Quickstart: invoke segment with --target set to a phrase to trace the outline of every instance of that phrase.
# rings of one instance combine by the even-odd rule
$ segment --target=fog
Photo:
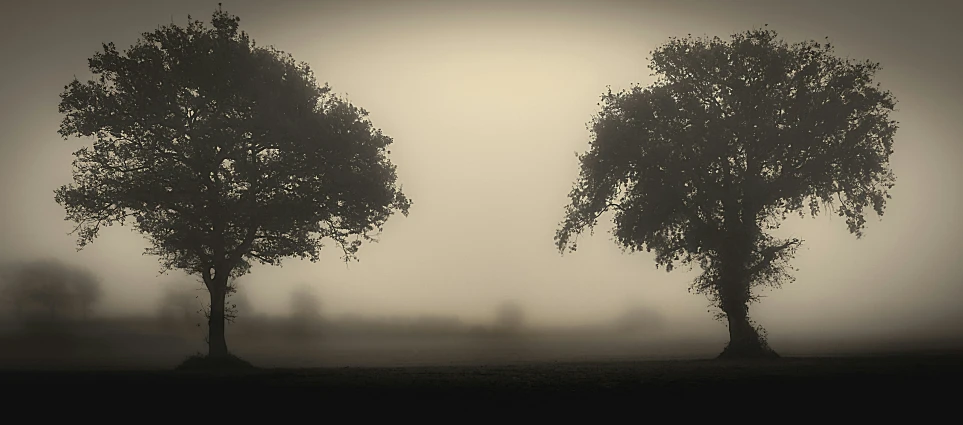
[[[794,260],[796,282],[771,292],[750,310],[777,350],[810,338],[855,341],[926,337],[934,340],[963,337],[963,270],[955,244],[963,235],[959,222],[963,121],[963,60],[956,53],[962,40],[956,21],[963,7],[946,2],[794,1],[556,2],[442,2],[226,1],[223,8],[241,18],[241,27],[261,45],[273,45],[312,65],[319,79],[370,113],[373,124],[395,140],[390,152],[405,193],[415,202],[409,216],[389,219],[378,243],[362,245],[358,262],[344,264],[337,248],[326,251],[318,263],[287,259],[281,267],[257,266],[239,281],[250,313],[278,317],[290,316],[295,290],[308,291],[320,301],[319,316],[331,322],[350,315],[372,318],[452,316],[468,327],[495,324],[499,307],[512,301],[523,309],[526,326],[567,327],[611,324],[632,308],[642,308],[659,318],[661,333],[715,344],[707,351],[716,353],[727,339],[725,327],[707,312],[709,301],[686,290],[700,270],[657,270],[651,253],[624,254],[610,238],[611,217],[605,215],[594,236],[581,238],[578,252],[560,255],[552,241],[579,167],[574,154],[588,149],[588,123],[606,86],[615,90],[652,82],[646,54],[673,35],[728,35],[767,24],[789,42],[829,37],[840,55],[882,62],[878,81],[900,101],[893,118],[900,122],[891,163],[898,180],[881,221],[870,213],[865,238],[856,240],[839,217],[793,218],[776,233],[806,241]],[[188,15],[206,21],[218,2],[88,1],[36,1],[5,5],[8,22],[0,30],[0,100],[0,258],[10,263],[50,257],[87,267],[101,278],[105,294],[94,310],[97,317],[155,315],[170,287],[197,284],[196,279],[175,271],[160,275],[157,258],[142,255],[147,240],[127,227],[105,228],[94,244],[78,252],[63,209],[54,202],[52,190],[71,181],[71,153],[90,141],[59,138],[58,96],[73,76],[87,77],[87,58],[109,40],[126,49],[143,32],[173,21],[183,26]]]

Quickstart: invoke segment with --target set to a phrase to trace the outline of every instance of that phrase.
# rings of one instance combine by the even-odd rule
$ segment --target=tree
[[[314,334],[319,328],[321,316],[321,302],[315,291],[308,286],[303,285],[294,289],[291,294],[290,305],[290,330],[293,336],[302,337]]]
[[[84,270],[78,270],[73,277],[71,286],[72,294],[78,304],[83,318],[87,318],[90,313],[92,306],[99,301],[103,294],[100,282],[91,273]]]
[[[343,251],[345,261],[354,260],[363,240],[374,241],[373,233],[397,210],[407,215],[411,203],[396,185],[396,169],[386,157],[392,139],[373,127],[365,111],[332,94],[328,85],[318,86],[311,67],[272,47],[259,47],[239,28],[239,19],[219,9],[213,15],[210,27],[189,17],[186,28],[171,24],[145,34],[123,54],[110,42],[88,61],[94,78],[84,83],[75,78],[61,95],[60,111],[65,115],[59,133],[64,137],[93,137],[93,148],[84,147],[74,154],[73,183],[55,190],[55,200],[66,209],[66,219],[77,223],[79,250],[94,240],[102,226],[132,223],[152,244],[144,253],[160,256],[162,273],[175,268],[201,278],[210,294],[209,358],[228,357],[224,331],[224,308],[229,278],[247,274],[253,261],[276,266],[287,256],[317,261],[324,241],[333,240]]]
[[[515,302],[507,301],[500,304],[497,310],[495,324],[496,329],[506,332],[514,333],[520,330],[524,323],[525,316],[524,311],[520,305]]]
[[[47,311],[50,319],[54,319],[63,314],[69,304],[69,299],[66,275],[62,271],[60,264],[52,261],[36,261],[23,264],[17,269],[15,281],[23,304],[41,308]]]
[[[293,318],[298,321],[316,321],[320,318],[321,306],[321,302],[315,293],[309,287],[303,286],[295,289],[291,295],[291,313]]]
[[[18,319],[22,317],[24,306],[19,292],[20,288],[16,281],[16,266],[10,263],[4,263],[0,265],[0,299],[6,307],[11,309],[12,315]]]
[[[779,227],[790,213],[815,216],[826,210],[845,218],[850,232],[861,238],[866,222],[864,211],[870,205],[880,217],[896,178],[888,166],[898,122],[888,119],[897,101],[872,80],[880,64],[835,58],[831,44],[809,41],[788,45],[771,30],[759,29],[733,35],[730,43],[716,38],[673,38],[652,52],[650,68],[659,76],[653,85],[602,95],[601,111],[590,124],[592,136],[589,151],[580,155],[581,171],[555,239],[560,252],[575,251],[577,237],[585,228],[592,229],[604,212],[614,211],[614,240],[626,250],[655,252],[655,263],[670,272],[675,264],[701,266],[703,272],[693,283],[691,291],[707,295],[728,322],[730,340],[721,357],[776,356],[748,315],[748,304],[758,300],[757,288],[791,281],[788,262],[802,242],[798,238],[778,239],[765,232]]]
[[[101,281],[87,269],[50,259],[27,262],[6,267],[4,283],[2,290],[3,297],[15,307],[17,315],[22,317],[26,309],[43,309],[50,318],[65,317],[73,310],[86,318],[92,305],[102,297]]]
[[[658,312],[646,307],[638,306],[630,306],[616,319],[616,326],[619,331],[631,333],[640,333],[649,334],[658,332],[663,328],[664,322],[664,318]]]

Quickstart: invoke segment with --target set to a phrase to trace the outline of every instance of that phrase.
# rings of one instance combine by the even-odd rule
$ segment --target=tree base
[[[199,353],[188,358],[174,369],[178,371],[247,371],[259,369],[250,363],[236,356],[229,354],[225,357],[210,357]]]
[[[730,344],[724,350],[717,358],[721,360],[744,359],[779,359],[780,357],[775,351],[768,347],[761,344],[734,346]]]

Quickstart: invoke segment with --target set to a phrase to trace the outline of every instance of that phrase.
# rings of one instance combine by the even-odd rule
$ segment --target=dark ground
[[[963,351],[957,342],[924,353],[916,343],[878,347],[889,354],[873,356],[865,350],[846,354],[838,343],[832,354],[803,354],[802,345],[782,344],[784,358],[770,361],[723,361],[710,359],[722,349],[718,342],[637,340],[619,335],[591,337],[587,335],[496,339],[459,336],[415,338],[329,336],[310,341],[264,335],[249,339],[238,335],[230,340],[235,353],[262,369],[245,372],[185,372],[172,369],[191,354],[203,350],[203,342],[194,337],[138,331],[103,331],[95,332],[8,334],[0,338],[0,393],[7,406],[55,402],[56,409],[33,411],[45,414],[75,414],[71,406],[86,406],[91,416],[105,407],[144,406],[143,416],[194,409],[210,400],[225,401],[235,413],[246,408],[273,409],[285,403],[321,413],[330,409],[366,415],[392,415],[395,408],[424,412],[459,406],[458,415],[472,415],[522,407],[547,406],[553,409],[542,413],[562,414],[568,409],[590,409],[598,404],[698,416],[717,415],[711,406],[727,400],[739,400],[736,415],[756,415],[758,410],[779,407],[784,415],[810,414],[838,406],[859,413],[861,419],[884,417],[898,411],[924,415],[955,406],[963,392]]]
[[[539,362],[497,365],[272,369],[228,373],[157,371],[0,371],[5,394],[28,397],[50,397],[56,393],[116,400],[138,394],[153,397],[164,394],[189,400],[195,396],[234,399],[256,397],[267,402],[283,394],[290,395],[296,392],[328,407],[360,403],[372,406],[430,403],[468,403],[476,407],[503,408],[511,405],[528,406],[533,402],[567,403],[628,402],[635,403],[668,398],[680,403],[700,404],[743,394],[756,402],[771,398],[783,403],[824,407],[829,403],[840,403],[853,407],[860,403],[873,405],[877,414],[898,406],[886,405],[884,400],[898,400],[900,409],[919,407],[930,411],[943,400],[958,403],[963,375],[963,352],[926,355],[846,358],[785,358],[773,361],[753,362],[702,360],[575,362]]]

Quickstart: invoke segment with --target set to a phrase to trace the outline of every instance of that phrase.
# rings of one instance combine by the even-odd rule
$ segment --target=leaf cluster
[[[835,57],[831,44],[808,41],[788,45],[771,30],[759,29],[733,35],[728,41],[717,38],[673,38],[652,52],[650,68],[658,78],[654,84],[613,93],[610,88],[601,98],[601,109],[590,124],[590,150],[580,155],[581,171],[555,239],[559,251],[576,250],[578,234],[595,226],[602,215],[613,210],[615,242],[629,251],[654,251],[656,264],[672,271],[674,264],[700,264],[705,273],[693,286],[698,292],[708,292],[719,279],[722,261],[735,261],[760,284],[774,284],[788,277],[780,271],[801,240],[777,240],[766,234],[793,213],[815,216],[827,209],[845,218],[849,231],[861,238],[866,223],[865,210],[870,207],[881,217],[895,179],[889,165],[897,123],[888,117],[895,107],[893,95],[872,81],[880,64]],[[734,258],[733,250],[745,251]]]
[[[325,238],[341,246],[346,260],[354,258],[359,246],[397,210],[406,215],[411,202],[396,186],[396,167],[386,158],[392,139],[373,127],[364,110],[331,93],[329,85],[318,85],[310,66],[272,47],[260,47],[238,28],[240,19],[220,10],[214,13],[210,27],[194,19],[184,28],[172,24],[146,34],[123,53],[109,42],[88,61],[94,79],[72,81],[61,94],[62,137],[93,137],[93,145],[75,152],[73,183],[57,189],[55,200],[67,210],[66,220],[75,221],[80,249],[94,240],[102,226],[131,223],[152,242],[147,252],[161,257],[163,271],[176,268],[203,275],[212,269],[229,270],[233,278],[245,274],[253,261],[273,265],[290,256],[317,260]]]

